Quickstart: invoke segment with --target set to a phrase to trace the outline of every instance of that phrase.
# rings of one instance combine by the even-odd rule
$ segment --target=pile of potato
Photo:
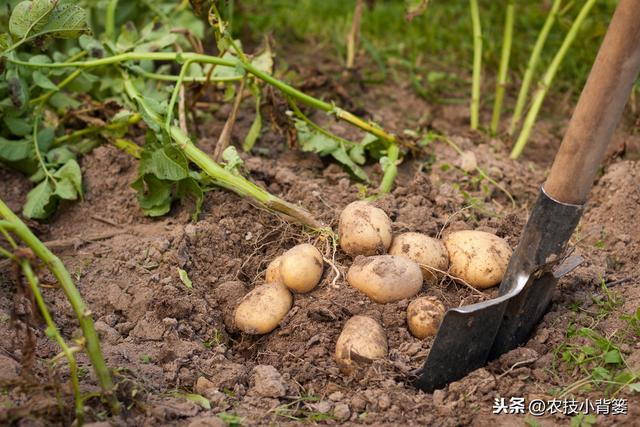
[[[357,201],[348,205],[342,212],[339,219],[340,248],[354,259],[347,273],[347,282],[376,303],[383,304],[414,298],[422,289],[423,285],[434,286],[445,274],[479,289],[484,289],[500,284],[512,252],[510,247],[503,239],[486,232],[469,230],[452,232],[442,240],[418,233],[410,232],[393,236],[391,221],[384,211],[364,201]],[[323,257],[315,247],[309,244],[301,244],[290,249],[269,264],[265,276],[266,284],[259,286],[244,296],[235,311],[235,326],[243,332],[251,334],[265,334],[276,328],[292,308],[293,294],[311,292],[319,283],[323,273]],[[387,338],[383,327],[371,317],[357,315],[346,322],[336,344],[335,358],[341,367],[348,369],[354,362],[369,361],[386,357],[388,350]],[[407,307],[407,323],[410,333],[420,339],[435,335],[446,310],[443,304],[435,297],[419,297],[412,300]]]

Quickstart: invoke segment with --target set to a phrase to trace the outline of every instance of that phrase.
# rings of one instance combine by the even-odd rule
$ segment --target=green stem
[[[559,67],[571,45],[576,37],[583,23],[596,0],[587,0],[573,23],[562,44],[544,75],[534,96],[531,107],[526,117],[520,134],[511,152],[510,157],[516,159],[521,155],[528,141],[532,129],[537,119],[538,114]]]
[[[47,325],[46,335],[56,341],[68,362],[73,392],[75,400],[75,413],[78,425],[82,425],[84,408],[79,386],[79,382],[77,372],[77,363],[73,354],[65,341],[61,335],[47,307],[43,297],[40,291],[39,282],[28,260],[22,259],[19,263],[25,277],[28,283],[37,305]]]
[[[513,135],[520,120],[524,109],[527,96],[533,79],[534,73],[540,59],[542,50],[544,46],[549,33],[556,19],[562,0],[554,0],[552,7],[539,34],[529,59],[517,99],[514,111],[508,131],[508,135]]]
[[[216,77],[198,76],[185,76],[182,81],[184,83],[190,83],[194,82],[201,83],[209,83],[230,82],[234,82],[242,80],[244,76]],[[171,81],[175,82],[179,80],[179,76],[169,75],[158,73],[148,72],[138,69],[131,69],[131,71],[143,77],[163,81]]]
[[[168,105],[167,111],[167,115],[165,123],[165,127],[168,128],[172,125],[173,112],[178,95],[182,86],[183,79],[184,79],[189,67],[193,61],[187,60],[183,64],[173,91]]]
[[[116,11],[118,4],[118,0],[110,0],[108,4],[106,9],[105,22],[105,27],[104,36],[106,39],[114,41],[115,39],[115,21]]]
[[[41,168],[45,174],[45,179],[50,180],[52,184],[56,181],[52,174],[49,171],[44,161],[38,142],[38,132],[39,122],[41,118],[43,108],[41,103],[34,113],[33,135],[32,135],[34,151],[39,164]]]
[[[90,68],[135,60],[148,60],[175,61],[179,59],[192,62],[214,64],[234,68],[239,65],[254,76],[277,88],[286,94],[305,104],[329,113],[335,114],[338,118],[377,136],[389,143],[396,143],[396,138],[375,124],[367,122],[355,115],[332,104],[306,94],[254,67],[251,63],[225,59],[213,56],[188,52],[189,53],[159,52],[130,52],[103,58],[80,62],[58,63],[49,63],[39,64],[18,60],[14,58],[8,58],[9,62],[31,68]]]
[[[482,34],[479,11],[478,2],[477,0],[470,0],[470,10],[472,22],[473,34],[473,65],[472,88],[472,93],[470,110],[471,118],[471,129],[477,129],[479,122],[480,90],[482,57]]]
[[[213,183],[221,187],[232,191],[241,196],[251,198],[267,209],[281,213],[293,218],[303,224],[315,229],[323,227],[310,213],[299,207],[283,200],[273,195],[240,175],[236,175],[220,166],[204,152],[198,148],[180,128],[175,126],[169,126],[166,130],[173,140],[189,160],[195,164],[212,179]],[[140,93],[128,77],[124,75],[124,87],[128,96],[146,111],[146,116],[158,126],[163,126],[163,120],[158,114],[151,110]]]
[[[106,126],[92,126],[82,129],[80,129],[71,133],[55,138],[53,142],[54,146],[88,135],[109,130],[116,130],[130,126],[140,122],[142,118],[141,115],[136,113],[131,116],[126,122],[119,122],[107,124]]]
[[[100,343],[93,324],[91,313],[87,308],[68,271],[60,259],[51,252],[8,207],[4,202],[0,199],[0,216],[4,217],[10,225],[11,231],[27,245],[43,262],[55,276],[72,307],[80,325],[86,342],[86,351],[93,366],[100,385],[113,413],[119,413],[120,405],[113,391],[113,384],[111,375],[105,363],[100,347]]]
[[[514,0],[508,0],[506,10],[501,57],[496,87],[496,94],[490,128],[490,134],[495,135],[498,130],[501,113],[504,97],[511,50],[515,11]]]
[[[399,157],[400,152],[399,148],[396,144],[393,144],[388,147],[387,152],[388,164],[385,170],[384,169],[384,174],[379,187],[379,194],[385,194],[390,192],[393,186],[393,184],[397,175],[397,164]]]

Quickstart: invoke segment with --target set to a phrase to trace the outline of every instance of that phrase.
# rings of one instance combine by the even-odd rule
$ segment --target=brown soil
[[[554,391],[578,380],[581,374],[554,360],[554,351],[564,340],[569,323],[588,326],[597,307],[591,297],[602,296],[599,283],[628,279],[611,289],[625,301],[596,327],[608,336],[625,326],[619,315],[633,312],[640,304],[640,235],[637,214],[640,203],[640,162],[621,158],[633,155],[637,137],[623,130],[616,137],[607,166],[598,181],[575,239],[577,252],[588,261],[560,283],[548,313],[528,343],[432,395],[415,390],[410,382],[431,348],[432,338],[421,340],[411,337],[404,322],[408,300],[382,305],[374,303],[343,280],[352,260],[340,251],[332,253],[330,241],[309,233],[221,189],[207,193],[203,213],[197,222],[190,222],[190,206],[176,206],[167,217],[155,220],[143,216],[130,185],[136,175],[136,162],[111,146],[102,146],[81,159],[87,194],[82,202],[62,205],[54,217],[45,224],[29,223],[43,241],[55,242],[55,252],[63,259],[93,314],[108,364],[116,370],[119,397],[127,406],[121,417],[106,418],[113,425],[221,426],[219,412],[241,416],[245,425],[296,425],[303,422],[385,425],[523,425],[525,415],[491,415],[495,397],[552,398]],[[467,106],[429,106],[405,87],[375,86],[358,90],[358,85],[343,81],[356,104],[398,134],[422,125],[447,133],[515,198],[515,207],[504,193],[485,181],[479,186],[474,172],[466,173],[464,161],[449,145],[435,142],[401,166],[394,192],[376,203],[394,220],[394,233],[414,231],[436,236],[444,230],[477,229],[496,233],[514,247],[554,152],[564,125],[541,124],[532,155],[520,163],[508,159],[508,143],[467,132]],[[0,390],[0,422],[24,426],[70,423],[72,403],[65,363],[51,370],[47,361],[59,350],[45,335],[40,323],[33,330],[37,337],[35,364],[29,371],[18,366],[29,349],[15,337],[11,314],[27,304],[15,296],[16,285],[10,266],[0,270]],[[245,165],[253,180],[283,198],[303,205],[336,230],[340,209],[360,197],[360,189],[339,166],[317,156],[287,149],[282,137],[269,131],[260,142],[262,155],[245,155]],[[336,268],[326,263],[322,283],[311,293],[295,296],[294,306],[277,330],[262,336],[241,335],[231,324],[229,312],[241,296],[262,282],[267,264],[290,247],[303,242],[313,243]],[[381,322],[389,338],[389,357],[362,366],[349,376],[341,373],[333,357],[335,342],[345,322],[354,315],[367,315]],[[445,279],[438,284],[424,287],[420,295],[437,296],[447,308],[473,303],[496,295],[495,288],[479,294]],[[65,338],[78,335],[77,325],[60,289],[47,285],[44,295]],[[18,174],[0,169],[0,197],[19,212],[30,183]],[[640,398],[624,392],[618,396],[629,400],[629,416],[599,416],[603,425],[634,425],[640,413]],[[200,125],[202,147],[210,150],[229,110],[217,111],[214,123]],[[98,388],[86,357],[80,354],[83,390],[93,392]],[[104,421],[106,408],[93,397],[87,401],[87,420]],[[640,343],[625,345],[622,352],[634,369],[640,369]],[[175,393],[201,393],[212,403],[209,411]],[[240,115],[234,137],[240,140],[251,122],[252,114]],[[542,425],[569,424],[569,417],[552,415],[536,419]],[[339,99],[336,83],[309,89]],[[178,268],[186,270],[194,285],[188,290],[179,279]],[[575,393],[578,399],[604,397],[601,391]],[[347,135],[354,135],[342,125],[331,123],[333,129]],[[370,164],[368,172],[379,179],[379,166]],[[53,283],[50,277],[42,275],[43,284]],[[476,207],[463,209],[472,200]]]

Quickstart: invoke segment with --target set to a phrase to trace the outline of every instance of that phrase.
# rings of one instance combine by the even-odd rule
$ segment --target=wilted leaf
[[[224,168],[231,171],[237,171],[241,165],[242,166],[243,162],[234,146],[229,146],[223,151],[222,156],[223,161],[224,160],[225,164]]]
[[[85,10],[78,6],[71,4],[61,4],[57,1],[53,0],[36,0],[32,1],[24,1],[16,5],[12,13],[9,23],[10,32],[16,37],[25,40],[41,37],[68,38],[74,38],[89,31],[86,21],[86,14]]]
[[[28,38],[31,34],[39,32],[47,22],[49,16],[56,5],[56,1],[52,0],[36,0],[32,1],[23,1],[17,4],[13,10],[9,22],[9,31],[16,37],[21,39]]]

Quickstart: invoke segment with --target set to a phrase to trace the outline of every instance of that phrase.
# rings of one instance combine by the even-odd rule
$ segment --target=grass
[[[634,345],[640,336],[640,308],[630,314],[619,316],[626,325],[610,334],[603,333],[599,327],[600,323],[619,309],[623,302],[621,297],[606,287],[604,280],[601,285],[601,293],[592,297],[596,311],[583,309],[580,305],[572,305],[571,309],[578,314],[576,320],[570,324],[566,332],[566,339],[554,351],[555,360],[554,365],[559,361],[565,367],[571,370],[571,378],[576,380],[558,391],[558,396],[562,398],[579,393],[585,393],[596,390],[604,392],[605,396],[616,397],[620,392],[640,393],[640,372],[633,372],[625,360],[624,353],[621,349],[623,345]],[[586,315],[581,319],[580,314]]]
[[[409,25],[404,18],[404,1],[378,1],[364,11],[361,30],[364,50],[369,45],[368,52],[374,52],[388,63],[391,58],[400,58],[416,65],[421,76],[433,70],[460,69],[461,63],[466,77],[470,77],[473,51],[468,2],[430,2],[426,12],[415,18]],[[314,1],[310,0],[291,1],[285,0],[248,0],[242,2],[234,19],[236,32],[244,39],[249,35],[256,44],[265,32],[273,34],[279,45],[314,42],[317,50],[330,55],[341,63],[346,54],[345,35],[348,31],[354,2],[339,0]],[[615,5],[616,0],[602,0],[597,2],[557,75],[552,92],[578,91],[584,83]],[[525,70],[531,49],[548,13],[548,8],[541,6],[546,2],[518,2],[515,18],[510,69],[516,74],[511,81],[519,82]],[[483,65],[492,75],[497,72],[500,59],[505,2],[479,0],[481,25],[483,30]],[[546,69],[584,1],[564,2],[563,7],[570,5],[551,31],[543,52],[538,70]],[[485,80],[483,103],[488,103],[493,95]]]

